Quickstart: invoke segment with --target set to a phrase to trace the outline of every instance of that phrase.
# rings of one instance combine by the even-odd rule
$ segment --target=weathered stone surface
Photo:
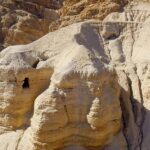
[[[107,16],[103,22],[93,20],[74,24],[50,33],[30,44],[24,45],[12,46],[5,49],[0,52],[0,150],[80,150],[149,150],[150,145],[149,143],[150,137],[148,132],[150,128],[150,107],[149,103],[150,97],[150,53],[149,48],[150,22],[149,18],[150,14],[150,3],[135,2],[128,6],[124,11],[120,13],[115,12]],[[4,22],[8,25],[12,24],[12,20],[8,18]]]
[[[1,49],[10,45],[21,44],[27,44],[32,42],[38,39],[43,36],[49,32],[49,25],[54,21],[58,19],[59,19],[59,15],[56,9],[60,8],[62,4],[58,1],[53,1],[49,0],[45,1],[38,1],[30,0],[26,1],[18,0],[10,0],[6,1],[0,1],[0,34],[1,32],[0,39],[0,43],[1,43],[3,47]]]
[[[121,11],[122,7],[127,4],[128,1],[126,0],[110,0],[112,1],[108,0],[64,0],[63,6],[59,9],[60,19],[54,22],[50,25],[50,31],[57,30],[57,29],[74,23],[89,19],[94,19],[103,20],[109,13]]]
[[[76,1],[68,0],[0,0],[0,50],[7,46],[21,44],[27,44],[32,42],[38,39],[46,34],[50,31],[53,31],[65,26],[78,22],[89,19],[98,19],[102,20],[105,16],[112,12],[121,11],[122,6],[126,4],[126,0],[124,1],[114,1],[110,2],[109,0],[98,1],[100,0],[90,1],[80,0]]]
[[[121,111],[119,97],[120,91],[120,87],[117,81],[116,74],[112,67],[107,64],[108,57],[98,40],[98,27],[94,27],[91,23],[79,23],[49,34],[30,45],[22,46],[9,47],[0,53],[0,59],[1,79],[1,117],[0,119],[2,128],[0,132],[9,134],[9,130],[23,130],[24,132],[19,142],[18,149],[22,150],[31,149],[56,149],[65,147],[72,144],[81,145],[87,147],[103,147],[111,142],[112,138],[120,131],[122,126],[121,119]],[[91,35],[93,36],[93,41],[89,43]],[[66,38],[63,39],[64,34],[66,34]],[[108,91],[110,92],[108,96]]]

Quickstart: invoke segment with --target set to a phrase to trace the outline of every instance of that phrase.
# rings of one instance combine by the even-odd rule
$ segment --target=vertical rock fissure
[[[130,99],[132,107],[133,115],[134,113],[134,118],[137,118],[136,117],[136,116],[134,104],[133,92],[132,87],[132,83],[129,77],[128,78],[128,82],[130,93]],[[135,121],[137,119],[133,120]]]
[[[141,104],[138,104],[137,100],[133,98],[135,97],[134,96],[132,86],[132,79],[131,81],[130,77],[128,77],[128,82],[130,90],[130,98],[132,106],[133,114],[134,114],[135,122],[136,123],[138,128],[139,128],[139,132],[140,136],[138,140],[139,148],[141,150],[142,150],[141,146],[142,144],[143,134],[142,129],[144,117],[143,114],[144,109],[143,111],[143,101],[141,93],[142,92],[141,89],[141,84],[139,79],[138,77],[139,83],[139,88],[141,99]],[[137,118],[139,117],[140,123],[137,122]],[[140,109],[142,110],[139,110]]]
[[[69,119],[70,121],[69,116],[66,104],[64,105],[64,109],[66,113],[68,120],[69,122]]]
[[[66,101],[64,96],[62,96],[62,101],[64,104],[63,108],[64,106],[64,110],[68,119],[68,123],[70,119],[69,117],[69,113],[68,113]]]
[[[123,130],[122,128],[123,133],[127,146],[128,150],[130,149],[129,142],[127,137],[126,130],[128,122],[127,118],[126,117],[127,114],[128,116],[127,111],[125,107],[125,105],[123,101],[122,93],[121,93],[119,98],[120,102],[120,104],[122,112],[122,116]]]
[[[132,38],[131,36],[132,40],[132,44],[131,55],[131,59],[133,54],[133,49],[135,41],[133,30],[133,28],[131,28],[131,31],[132,35],[131,33]]]
[[[139,89],[140,93],[139,93],[141,97],[142,107],[142,118],[140,126],[141,137],[140,146],[140,150],[142,150],[143,137],[143,133],[142,129],[144,122],[145,118],[145,114],[144,105],[143,107],[144,103],[142,91],[142,87],[140,86],[142,86],[141,81],[138,75],[139,74],[137,74],[139,82]]]

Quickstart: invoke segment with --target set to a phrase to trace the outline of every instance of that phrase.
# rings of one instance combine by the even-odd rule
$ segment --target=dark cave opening
[[[29,78],[25,78],[23,82],[22,88],[23,86],[24,90],[25,88],[29,88],[30,87],[29,82]]]

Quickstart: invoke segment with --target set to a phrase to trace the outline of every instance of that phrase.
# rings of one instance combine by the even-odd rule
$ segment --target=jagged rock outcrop
[[[32,42],[38,39],[46,34],[50,31],[53,31],[65,26],[78,22],[80,22],[86,19],[90,19],[94,18],[102,20],[105,16],[112,12],[120,11],[125,4],[127,3],[126,0],[122,1],[118,1],[114,0],[114,1],[105,0],[101,1],[97,0],[93,1],[77,0],[79,1],[65,0],[0,0],[0,50],[7,47],[11,45],[23,44],[27,44]]]
[[[26,0],[1,0],[0,3],[0,35],[0,43],[1,49],[10,45],[21,44],[27,44],[32,42],[38,39],[43,36],[49,32],[49,25],[54,21],[60,18],[57,10],[61,7],[62,3],[61,1],[51,0],[44,0],[40,1],[30,0],[24,1]]]
[[[150,128],[150,121],[149,123],[150,113],[149,103],[150,97],[150,53],[149,49],[150,21],[150,3],[140,3],[140,5],[134,3],[120,13],[113,13],[107,16],[103,22],[93,20],[74,24],[50,33],[38,40],[28,45],[21,45],[8,47],[0,52],[0,150],[74,150],[148,150],[150,146],[149,141],[150,137],[148,132]]]
[[[89,19],[94,19],[103,20],[109,13],[121,11],[126,4],[128,4],[128,0],[90,0],[64,0],[63,6],[59,9],[60,19],[57,20],[53,22],[50,26],[50,31],[57,30],[57,29],[74,23]]]

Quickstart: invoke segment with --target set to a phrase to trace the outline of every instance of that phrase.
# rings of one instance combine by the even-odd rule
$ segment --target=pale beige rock
[[[62,148],[68,145],[77,144],[88,147],[103,147],[111,142],[112,138],[121,130],[121,111],[119,98],[120,90],[115,73],[112,67],[105,62],[108,58],[104,50],[99,43],[98,28],[93,26],[92,23],[83,23],[75,24],[71,26],[49,34],[33,43],[25,46],[20,46],[10,47],[4,50],[0,54],[1,82],[2,86],[1,91],[1,126],[3,126],[15,130],[20,128],[24,130],[24,133],[18,145],[18,149],[22,150],[31,149],[55,149]],[[93,35],[93,41],[90,43],[90,36]],[[66,36],[65,40],[62,38],[65,34]],[[8,130],[6,129],[0,132],[5,132]],[[101,52],[97,50],[101,48]],[[11,71],[11,74],[7,73]]]
[[[138,11],[131,9],[124,12],[110,14],[103,22],[93,21],[77,23],[48,34],[40,39],[30,44],[9,47],[0,52],[0,146],[0,150],[12,149],[17,150],[74,150],[72,149],[83,150],[148,150],[150,137],[148,131],[150,126],[149,117],[150,82],[149,75],[150,77],[149,36],[149,11],[143,12],[143,10]],[[15,139],[11,140],[12,135]],[[135,14],[131,14],[132,10]]]

